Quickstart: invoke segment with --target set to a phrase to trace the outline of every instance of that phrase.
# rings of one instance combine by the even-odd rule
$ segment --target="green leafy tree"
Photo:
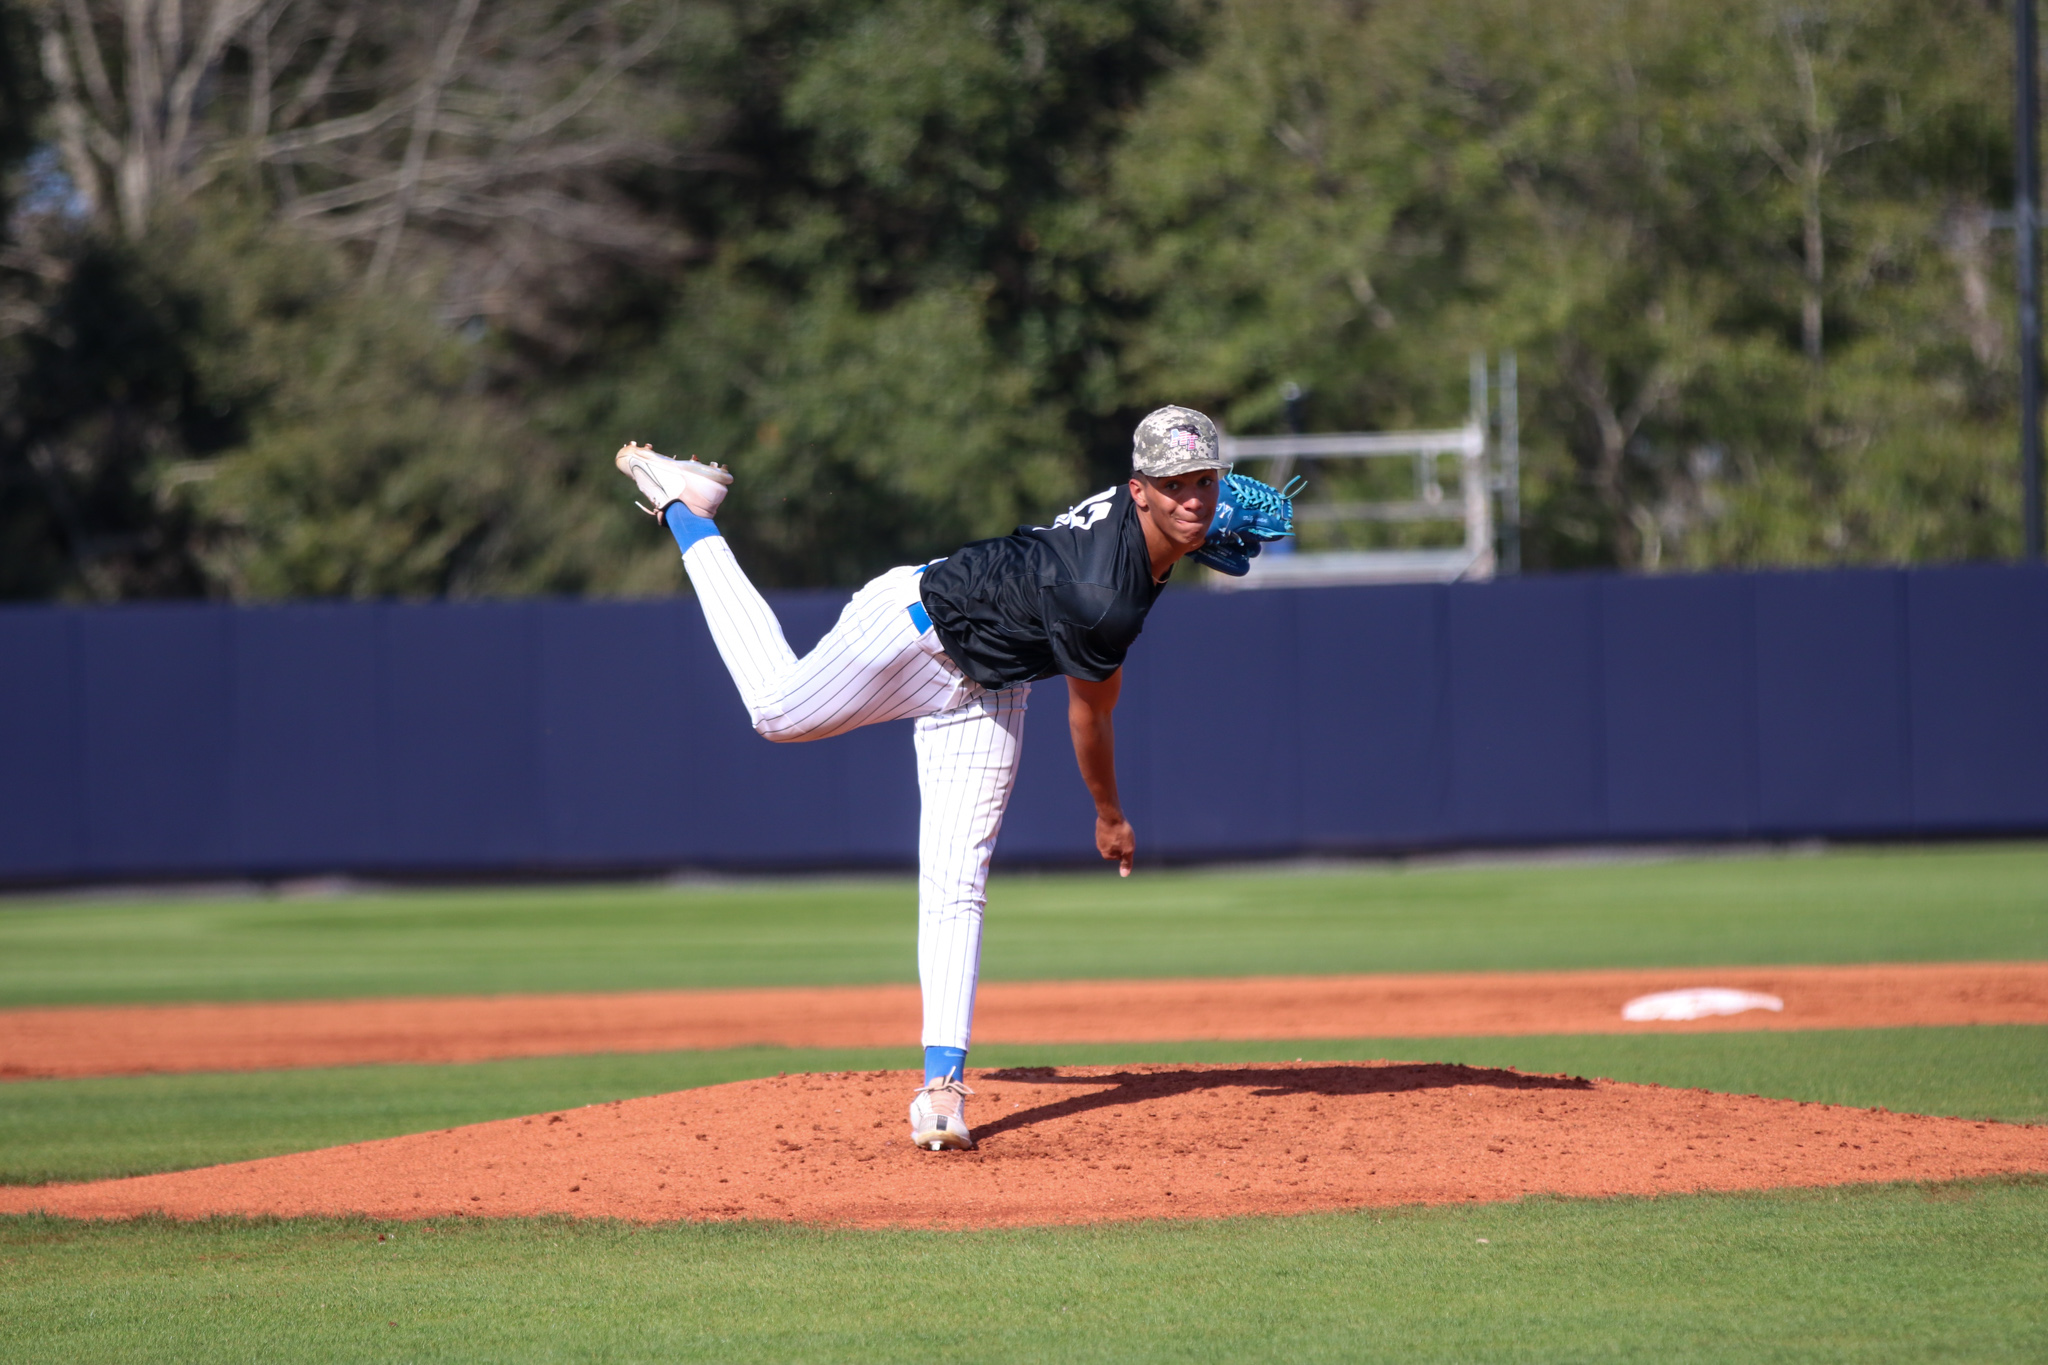
[[[197,556],[211,583],[238,597],[472,595],[629,589],[651,556],[631,550],[595,483],[593,462],[541,439],[511,406],[481,389],[486,360],[471,343],[447,332],[420,301],[359,286],[342,254],[273,229],[216,227],[193,234],[176,267],[204,302],[205,316],[186,333],[195,373],[212,401],[239,416],[243,437],[221,455],[167,465],[157,482],[200,519]]]
[[[2003,187],[2001,28],[1981,5],[1933,0],[1846,0],[1794,8],[1761,0],[1359,7],[1328,0],[1222,5],[1208,58],[1166,82],[1133,121],[1113,194],[1124,235],[1118,274],[1140,319],[1127,333],[1126,366],[1140,395],[1195,394],[1247,429],[1274,421],[1279,379],[1305,382],[1318,426],[1363,428],[1445,423],[1463,415],[1463,355],[1512,346],[1521,357],[1531,552],[1537,564],[1662,564],[1969,556],[2010,547],[2011,498],[1999,496],[2007,345],[1989,300],[1999,264],[1978,224]]]
[[[20,587],[95,598],[217,594],[237,597],[439,595],[627,589],[638,560],[584,478],[588,462],[566,457],[479,385],[482,357],[440,325],[429,305],[395,292],[364,289],[340,251],[240,216],[170,223],[135,246],[100,241],[77,256],[27,349],[8,452],[35,473],[53,515],[41,545],[14,543],[9,559]]]
[[[1131,413],[1115,382],[1114,299],[1105,278],[1109,248],[1094,223],[1121,121],[1194,34],[1190,9],[1167,0],[1045,0],[992,4],[963,0],[771,6],[738,38],[738,61],[758,82],[733,98],[744,117],[720,148],[746,169],[688,178],[721,249],[712,265],[688,273],[653,336],[626,334],[587,385],[551,410],[550,425],[567,440],[613,432],[730,463],[746,482],[723,522],[764,583],[854,582],[888,564],[926,557],[1048,514],[1127,463]]]
[[[705,37],[704,7],[622,0],[575,8],[466,0],[425,9],[373,0],[85,0],[33,7],[27,23],[0,25],[9,67],[41,75],[41,85],[3,82],[7,138],[37,140],[38,189],[7,222],[0,269],[19,269],[0,381],[0,525],[8,530],[0,593],[83,596],[496,593],[630,588],[644,560],[587,490],[584,471],[522,419],[499,337],[548,337],[619,273],[672,267],[689,240],[630,180],[651,165],[687,165],[698,112],[648,70]]]
[[[0,593],[13,597],[674,591],[679,576],[607,465],[622,438],[731,463],[744,481],[725,524],[764,583],[843,583],[1042,516],[1123,469],[1133,420],[1157,402],[1193,402],[1243,432],[1277,426],[1281,381],[1302,382],[1318,429],[1444,425],[1464,417],[1466,355],[1512,347],[1521,358],[1527,556],[1535,566],[1764,564],[1996,556],[2016,547],[2010,246],[1991,214],[2010,195],[2005,21],[1980,0],[1483,0],[1456,6],[1285,0],[613,0],[568,9],[522,0],[133,0],[0,11]]]
[[[746,481],[721,522],[752,570],[773,582],[853,582],[890,562],[918,560],[1042,514],[1077,485],[1071,442],[1052,407],[1034,397],[1032,371],[997,354],[988,332],[985,296],[962,288],[925,287],[885,309],[861,308],[849,286],[819,281],[814,296],[796,301],[727,276],[700,280],[684,298],[689,328],[672,330],[627,373],[620,396],[596,425],[677,453],[731,461]]]
[[[1750,107],[1749,135],[1777,173],[1762,198],[1786,248],[1775,262],[1758,257],[1782,301],[1797,263],[1801,353],[1809,365],[1800,440],[1750,452],[1727,488],[1727,511],[1707,524],[1692,557],[1697,562],[1763,563],[1987,558],[2017,551],[2019,517],[2014,449],[2016,365],[2010,248],[1993,236],[1991,205],[2008,198],[2010,45],[2003,19],[1982,6],[1864,3],[1813,9],[1772,8],[1751,30],[1753,62],[1747,87],[1732,70],[1723,82]],[[1757,87],[1774,62],[1778,79],[1768,90]]]

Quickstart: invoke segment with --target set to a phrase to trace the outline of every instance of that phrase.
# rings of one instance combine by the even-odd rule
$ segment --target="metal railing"
[[[1216,575],[1214,586],[1225,589],[1401,582],[1441,582],[1490,579],[1502,568],[1511,573],[1519,570],[1519,483],[1515,361],[1506,353],[1500,366],[1498,469],[1489,468],[1488,381],[1485,357],[1473,356],[1471,419],[1461,427],[1403,432],[1300,434],[1248,437],[1222,435],[1221,454],[1229,462],[1271,462],[1260,474],[1275,487],[1284,484],[1304,461],[1408,458],[1415,462],[1415,496],[1409,499],[1370,501],[1300,501],[1293,512],[1297,525],[1463,523],[1463,544],[1457,548],[1388,550],[1298,550],[1290,540],[1268,545],[1243,579]],[[1444,489],[1438,462],[1446,456],[1459,460],[1455,498]],[[1501,495],[1501,543],[1497,554],[1494,494]],[[1297,390],[1289,386],[1290,416]]]
[[[1491,578],[1494,570],[1493,511],[1485,458],[1485,430],[1474,421],[1460,428],[1432,431],[1222,438],[1222,455],[1231,462],[1272,461],[1268,482],[1284,484],[1302,460],[1413,458],[1417,465],[1417,494],[1413,499],[1377,502],[1301,502],[1294,509],[1297,524],[1463,522],[1465,543],[1458,548],[1429,550],[1294,550],[1268,546],[1243,579],[1218,578],[1219,588],[1248,588]],[[1445,455],[1458,457],[1458,495],[1448,496],[1441,483],[1436,461]]]

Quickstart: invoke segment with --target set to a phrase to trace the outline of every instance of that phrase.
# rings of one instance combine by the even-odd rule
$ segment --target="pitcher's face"
[[[1203,469],[1157,478],[1135,473],[1129,481],[1133,499],[1140,513],[1171,546],[1183,553],[1199,548],[1205,540],[1216,509],[1221,480],[1221,469]]]

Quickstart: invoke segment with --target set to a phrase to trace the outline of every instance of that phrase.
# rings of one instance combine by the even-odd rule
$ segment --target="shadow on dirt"
[[[1090,1087],[1089,1092],[1034,1106],[974,1127],[977,1139],[1080,1114],[1209,1090],[1242,1089],[1261,1099],[1288,1095],[1356,1096],[1472,1086],[1517,1090],[1589,1091],[1593,1084],[1585,1078],[1524,1074],[1508,1070],[1437,1063],[1367,1063],[1312,1066],[1219,1068],[1065,1075],[1057,1067],[1009,1067],[976,1078],[977,1084],[1004,1082],[1041,1086]]]

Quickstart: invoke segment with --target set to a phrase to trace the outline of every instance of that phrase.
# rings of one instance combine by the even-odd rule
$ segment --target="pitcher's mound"
[[[2048,1170],[2048,1128],[1976,1122],[1440,1064],[1372,1063],[1240,1066],[1153,1065],[972,1072],[969,1117],[981,1146],[972,1153],[926,1153],[908,1147],[905,1108],[918,1079],[907,1071],[811,1075],[751,1081],[208,1169],[79,1185],[0,1189],[0,1210],[83,1216],[354,1213],[405,1218],[553,1213],[639,1220],[768,1218],[859,1225],[975,1226],[1280,1213],[1367,1206],[1507,1199],[1539,1192],[1594,1196],[1961,1177]]]

